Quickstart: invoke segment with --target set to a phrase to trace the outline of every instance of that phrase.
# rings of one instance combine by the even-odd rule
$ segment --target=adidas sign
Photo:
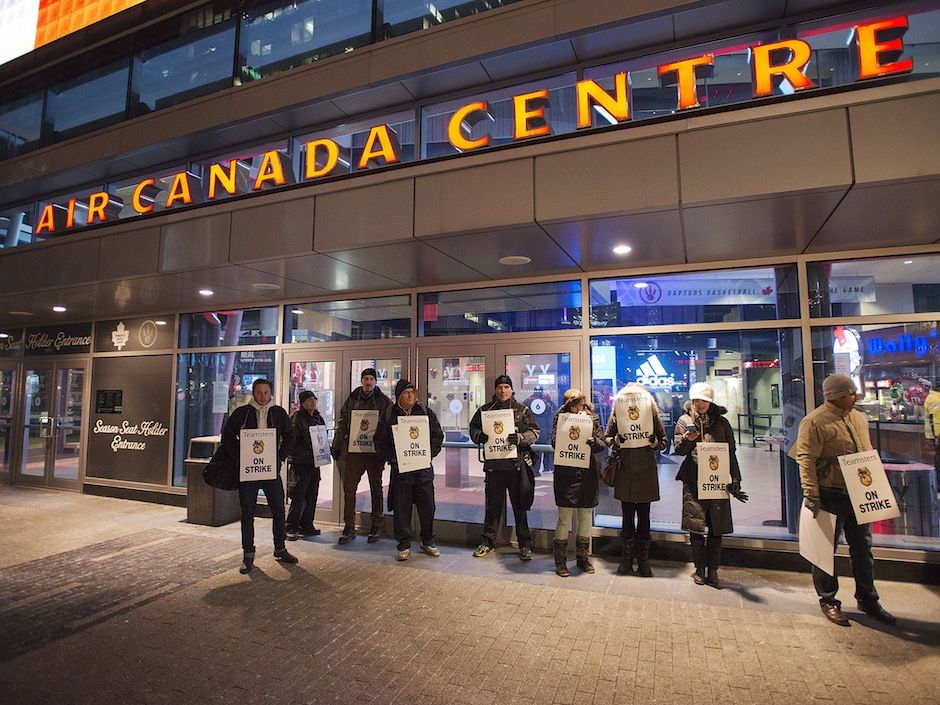
[[[656,387],[670,387],[676,384],[674,376],[669,374],[656,355],[651,355],[638,367],[636,375],[636,382],[639,384]]]

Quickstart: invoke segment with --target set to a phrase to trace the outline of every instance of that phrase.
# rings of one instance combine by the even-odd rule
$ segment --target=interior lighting
[[[903,263],[903,264],[908,265],[913,263],[913,260],[905,260]]]
[[[156,320],[155,323],[156,325],[161,326],[165,326],[167,325],[167,321],[163,320]]]
[[[612,250],[614,254],[622,255],[627,254],[633,250],[629,245],[617,245]]]
[[[526,256],[515,255],[513,256],[504,256],[497,261],[501,264],[509,266],[520,266],[529,264],[532,259]]]
[[[635,284],[634,282],[634,287],[640,289],[648,288],[649,287],[649,283],[645,282],[636,282]]]
[[[9,334],[4,333],[0,333],[0,339],[4,339],[9,338]]]
[[[35,315],[32,312],[19,310],[12,310],[7,312],[11,315],[20,316],[31,316]]]
[[[252,287],[257,290],[272,291],[281,289],[280,285],[273,283],[258,282],[252,284]]]
[[[67,311],[67,308],[63,306],[59,305],[56,305],[52,307],[52,311],[58,313],[63,313]]]
[[[303,310],[298,308],[299,309],[292,309],[291,313],[297,315],[301,315],[305,312]]]
[[[207,289],[203,288],[205,289],[200,289],[198,292],[200,295],[208,297],[208,296],[212,296],[214,293],[211,289]]]

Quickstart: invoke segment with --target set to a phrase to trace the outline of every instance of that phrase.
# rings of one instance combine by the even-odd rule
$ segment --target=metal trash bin
[[[203,479],[203,471],[220,443],[220,436],[191,438],[185,465],[187,476],[187,522],[197,524],[211,526],[221,526],[240,520],[240,508],[238,492],[221,490],[207,485]]]
[[[940,519],[938,519],[938,504],[936,478],[934,467],[922,463],[909,461],[905,462],[884,463],[887,478],[897,500],[901,513],[899,517],[879,523],[890,526],[889,532],[894,534],[933,537],[940,536]]]

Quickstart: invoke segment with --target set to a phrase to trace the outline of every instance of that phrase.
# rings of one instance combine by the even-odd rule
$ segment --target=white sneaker
[[[406,548],[398,551],[397,556],[397,561],[406,561],[410,556],[410,548]]]
[[[439,557],[441,554],[440,550],[434,545],[429,545],[421,544],[421,550],[429,556],[434,557]]]

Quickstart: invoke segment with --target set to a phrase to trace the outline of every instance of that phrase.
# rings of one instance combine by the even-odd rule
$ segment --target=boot
[[[709,534],[707,541],[707,575],[705,581],[706,584],[715,588],[719,588],[718,570],[720,562],[722,543],[722,536]]]
[[[578,536],[576,539],[576,559],[578,567],[584,572],[592,575],[595,571],[593,566],[590,562],[588,556],[590,544],[590,539],[587,537],[582,537]]]
[[[255,556],[255,551],[245,551],[243,557],[243,564],[238,571],[242,574],[248,574],[253,568],[253,564]]]
[[[568,539],[562,540],[555,539],[553,543],[555,567],[556,574],[561,577],[569,577],[570,575],[566,564],[566,560],[568,547]]]
[[[624,537],[622,540],[622,559],[617,569],[617,573],[621,575],[634,575],[633,562],[635,539],[634,537]]]
[[[638,566],[637,574],[642,577],[653,577],[653,573],[649,564],[649,552],[651,540],[647,538],[636,540],[635,549]]]
[[[695,567],[692,578],[696,585],[705,585],[706,548],[705,543],[705,538],[703,534],[690,533],[690,541],[691,545],[693,562]]]

